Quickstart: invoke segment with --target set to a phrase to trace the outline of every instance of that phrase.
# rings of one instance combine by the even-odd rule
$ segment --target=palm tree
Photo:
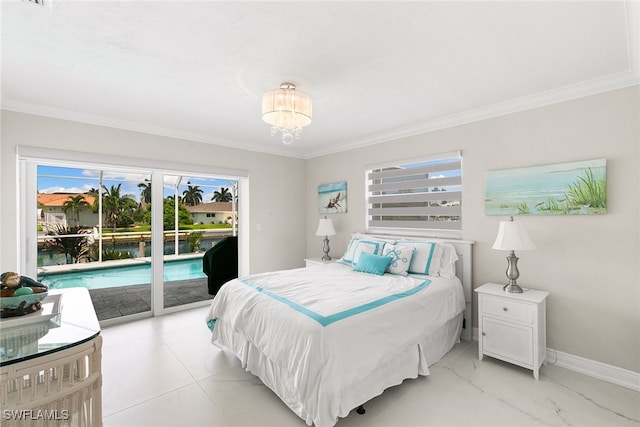
[[[213,195],[212,200],[218,202],[231,202],[233,197],[231,193],[228,188],[221,187],[220,190],[216,190]]]
[[[112,185],[110,189],[103,185],[102,186],[104,191],[103,196],[103,210],[105,214],[105,223],[112,226],[113,232],[116,232],[117,225],[120,218],[125,211],[126,210],[137,204],[131,195],[120,195],[120,189],[122,184],[118,184],[117,186]]]
[[[62,210],[66,215],[70,210],[75,220],[76,225],[79,225],[79,215],[81,207],[87,207],[91,205],[85,200],[84,195],[81,194],[71,197],[62,204]]]
[[[93,187],[84,193],[93,197],[93,202],[91,206],[92,208],[93,213],[98,213],[99,207],[99,196],[100,198],[99,190]]]
[[[203,190],[198,187],[200,186],[194,186],[188,185],[188,189],[183,192],[183,198],[182,200],[184,204],[191,206],[196,206],[202,202],[202,196]]]
[[[151,183],[147,181],[144,182],[139,184],[138,183],[138,188],[142,189],[141,190],[141,204],[151,203]]]

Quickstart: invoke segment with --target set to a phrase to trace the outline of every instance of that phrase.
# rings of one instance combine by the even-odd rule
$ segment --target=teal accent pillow
[[[368,253],[365,252],[361,253],[357,262],[354,267],[354,271],[361,272],[378,275],[383,275],[388,267],[392,260],[390,257],[375,255]]]

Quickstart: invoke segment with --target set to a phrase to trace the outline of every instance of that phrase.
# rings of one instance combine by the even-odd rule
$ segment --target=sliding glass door
[[[200,302],[214,297],[208,293],[207,280],[203,267],[203,255],[220,241],[228,237],[236,235],[237,223],[237,181],[210,177],[198,177],[181,175],[165,174],[163,178],[163,239],[164,243],[163,254],[164,273],[163,282],[163,309]]]
[[[213,296],[208,293],[207,278],[203,271],[203,255],[218,242],[238,232],[238,179],[183,172],[167,172],[152,168],[144,169],[108,164],[23,158],[20,162],[21,184],[21,209],[20,234],[26,236],[21,251],[21,273],[38,279],[52,288],[83,287],[88,289],[100,322],[114,323],[124,318],[130,319],[160,314],[207,303]]]
[[[107,169],[56,165],[40,162],[35,165],[37,178],[36,193],[29,196],[35,198],[38,207],[37,220],[36,258],[37,279],[52,289],[83,287],[89,290],[98,318],[102,321],[151,312],[152,302],[151,225],[149,207],[152,201],[151,192],[151,172],[115,168]]]

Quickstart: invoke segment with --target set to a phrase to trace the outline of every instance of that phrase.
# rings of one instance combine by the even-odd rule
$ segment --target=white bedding
[[[207,320],[212,329],[212,343],[235,352],[246,369],[257,375],[301,418],[317,427],[333,426],[338,418],[377,394],[361,397],[366,400],[353,402],[351,390],[374,375],[380,375],[378,367],[393,365],[394,360],[416,354],[410,370],[414,375],[404,375],[400,378],[429,374],[424,340],[461,313],[466,307],[460,280],[424,276],[408,277],[386,274],[382,276],[353,272],[351,267],[337,263],[299,269],[261,274],[233,280],[224,285],[213,300]],[[381,378],[381,384],[398,385],[398,378]]]

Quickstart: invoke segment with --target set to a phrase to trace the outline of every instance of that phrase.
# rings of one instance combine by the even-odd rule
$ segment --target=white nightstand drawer
[[[502,318],[507,320],[511,320],[529,324],[533,323],[533,311],[534,307],[531,304],[523,303],[503,298],[486,295],[483,295],[483,305],[482,310],[485,314]]]

